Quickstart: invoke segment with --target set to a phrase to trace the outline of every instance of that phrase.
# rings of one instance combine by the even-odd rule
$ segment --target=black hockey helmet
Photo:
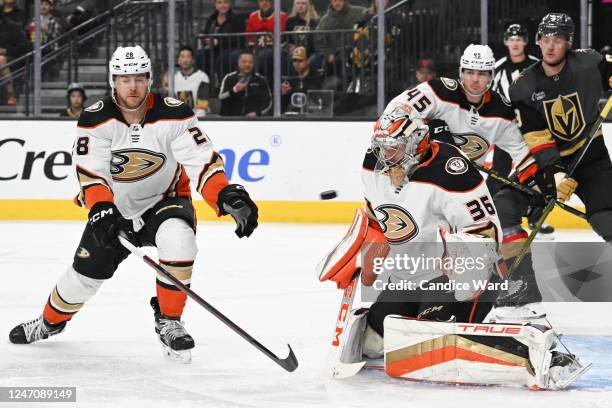
[[[528,41],[528,33],[527,29],[520,24],[511,24],[506,30],[504,33],[504,43],[510,38],[515,36],[522,37],[526,44]]]
[[[560,35],[565,36],[571,44],[573,41],[575,27],[572,19],[569,15],[562,13],[548,13],[541,21],[538,26],[536,37],[536,43],[543,36]]]
[[[68,86],[67,91],[67,98],[69,103],[70,101],[70,96],[73,91],[80,91],[83,97],[83,101],[84,103],[87,98],[87,97],[84,86],[82,84],[78,83],[72,83]]]

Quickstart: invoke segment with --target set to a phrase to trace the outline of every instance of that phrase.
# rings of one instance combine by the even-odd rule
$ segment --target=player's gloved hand
[[[242,185],[234,184],[229,184],[220,191],[218,197],[218,207],[221,215],[231,215],[234,219],[237,225],[235,232],[239,238],[250,236],[258,225],[258,209],[255,203],[250,199],[249,195]]]
[[[88,216],[89,222],[93,236],[97,244],[102,247],[109,247],[120,248],[122,247],[118,239],[118,235],[119,231],[124,231],[131,242],[138,246],[137,241],[133,228],[132,221],[125,219],[113,202],[97,202],[91,209]]]
[[[578,185],[578,183],[575,179],[571,178],[567,178],[565,173],[556,173],[555,177],[557,196],[560,201],[565,202],[570,199],[570,198],[575,191]]]
[[[535,175],[535,181],[540,191],[544,196],[547,201],[551,199],[557,199],[557,190],[555,176],[558,173],[565,175],[563,167],[559,164],[553,164],[540,168],[539,170]]]

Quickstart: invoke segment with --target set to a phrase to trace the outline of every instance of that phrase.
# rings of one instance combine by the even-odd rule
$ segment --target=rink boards
[[[253,122],[227,121],[202,121],[202,127],[214,142],[216,150],[224,157],[227,175],[233,183],[243,184],[260,206],[260,220],[271,222],[340,223],[350,222],[354,209],[362,205],[361,166],[363,155],[369,144],[372,126],[370,122],[329,122],[259,121]],[[0,121],[0,220],[66,220],[85,219],[86,211],[71,203],[79,189],[73,174],[70,154],[75,132],[75,121]],[[549,220],[558,228],[588,228],[587,222],[556,209]],[[210,220],[216,217],[199,196],[195,197],[199,220]],[[319,193],[326,190],[338,190],[338,198],[330,201],[320,201]],[[604,124],[604,135],[608,147],[612,146],[612,124]],[[575,198],[569,203],[581,208],[580,201]]]

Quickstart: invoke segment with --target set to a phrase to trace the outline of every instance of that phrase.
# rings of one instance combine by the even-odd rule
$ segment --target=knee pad
[[[612,242],[612,210],[606,210],[593,213],[589,219],[589,222],[595,232],[599,235],[607,242]]]
[[[155,243],[158,250],[160,260],[179,261],[193,261],[198,251],[194,231],[183,219],[177,218],[171,218],[164,221],[159,227],[155,236]]]

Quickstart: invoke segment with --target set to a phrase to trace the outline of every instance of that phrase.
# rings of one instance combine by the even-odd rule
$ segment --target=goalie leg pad
[[[590,368],[590,364],[584,364],[572,356],[571,364],[563,364],[558,357],[553,362],[553,353],[560,354],[551,350],[557,337],[553,330],[531,326],[492,324],[482,324],[435,322],[412,319],[400,316],[388,316],[385,320],[384,346],[385,350],[385,370],[389,376],[422,381],[471,384],[523,385],[533,389],[557,389],[565,387],[578,378]]]

